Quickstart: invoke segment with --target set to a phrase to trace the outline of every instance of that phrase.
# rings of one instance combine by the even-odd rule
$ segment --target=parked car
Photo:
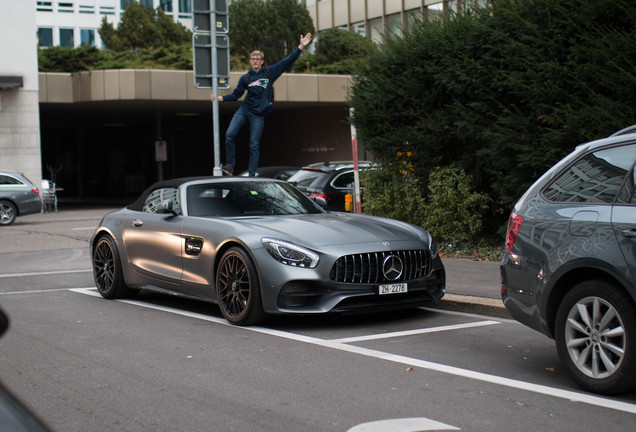
[[[13,224],[17,216],[25,215],[40,212],[42,208],[41,201],[38,188],[21,173],[12,171],[0,170],[0,226]]]
[[[319,197],[326,201],[325,209],[333,211],[345,211],[345,195],[354,193],[354,166],[352,161],[339,161],[331,162],[317,163],[304,167],[286,180],[312,199]],[[362,161],[358,163],[360,168],[368,168],[373,163],[366,161]]]
[[[275,179],[286,180],[296,172],[300,169],[300,167],[290,166],[267,166],[265,167],[258,167],[256,171],[256,177],[274,178]],[[240,176],[249,176],[249,171],[247,170],[240,174]]]
[[[231,324],[244,325],[259,323],[269,314],[343,313],[417,307],[438,301],[445,293],[445,271],[428,232],[422,228],[399,221],[365,215],[326,212],[290,184],[279,180],[237,176],[179,179],[160,182],[150,187],[132,205],[106,215],[92,237],[91,251],[96,287],[102,296],[109,299],[134,295],[140,289],[172,294],[218,303],[222,314]]]
[[[501,263],[503,303],[512,316],[522,323],[555,339],[559,356],[574,380],[584,389],[603,394],[616,394],[636,389],[636,197],[634,193],[636,152],[636,126],[618,132],[610,137],[581,145],[547,172],[527,190],[514,207],[509,219],[504,256]]]

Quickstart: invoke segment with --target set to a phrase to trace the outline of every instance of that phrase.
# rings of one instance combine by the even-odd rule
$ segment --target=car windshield
[[[251,216],[274,215],[294,215],[324,212],[315,203],[289,184],[280,182],[264,182],[253,181],[249,182],[203,183],[187,186],[188,214],[192,216]]]

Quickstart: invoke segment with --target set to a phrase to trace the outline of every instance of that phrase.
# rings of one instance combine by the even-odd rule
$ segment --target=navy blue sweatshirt
[[[247,80],[244,79],[245,75],[241,77],[235,90],[230,94],[223,96],[223,101],[237,101],[247,89],[247,94],[241,106],[254,114],[263,115],[271,111],[273,98],[273,83],[277,79],[289,68],[302,53],[301,48],[296,48],[291,54],[276,64],[262,68],[257,72],[252,69],[247,72]],[[264,69],[268,69],[269,75],[266,73]],[[247,86],[243,85],[247,82]]]

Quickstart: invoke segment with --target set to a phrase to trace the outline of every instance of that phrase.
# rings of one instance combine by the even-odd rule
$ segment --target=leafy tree
[[[232,3],[229,7],[230,28],[229,35],[231,47],[230,51],[247,61],[252,50],[262,50],[265,54],[265,60],[269,65],[277,62],[286,56],[298,46],[301,34],[314,33],[313,22],[305,6],[293,0],[243,0]]]
[[[358,62],[365,59],[369,54],[378,50],[377,45],[369,39],[357,33],[339,29],[331,28],[322,33],[316,43],[316,53],[313,59],[308,59],[304,62],[310,62],[309,66],[312,72],[316,73],[339,74],[351,74],[355,69]],[[297,70],[302,70],[307,68],[307,64],[298,66]]]
[[[191,32],[168,16],[161,9],[156,10],[136,2],[128,2],[116,30],[104,17],[99,32],[106,48],[114,51],[135,50],[147,48],[157,48],[171,44],[180,44],[191,43]]]
[[[82,45],[77,48],[62,47],[56,46],[38,50],[38,66],[40,71],[53,72],[76,72],[89,69],[91,65],[99,62],[102,58],[102,53],[97,48],[87,45]]]
[[[178,45],[172,44],[158,48],[141,49],[136,52],[130,51],[121,51],[101,50],[87,45],[83,45],[77,48],[69,48],[53,47],[38,50],[39,70],[43,72],[76,72],[84,70],[117,69],[156,69],[179,70],[192,70],[192,52],[191,45]]]
[[[634,122],[636,111],[632,96],[636,91],[636,4],[627,0],[492,0],[487,8],[461,11],[445,21],[413,22],[402,38],[388,37],[378,51],[370,53],[365,62],[357,68],[349,97],[359,138],[380,162],[393,165],[396,153],[403,150],[407,141],[413,154],[414,176],[426,187],[434,167],[456,165],[472,178],[472,190],[489,195],[489,230],[493,232],[504,223],[510,209],[519,196],[534,180],[578,143],[605,136]]]

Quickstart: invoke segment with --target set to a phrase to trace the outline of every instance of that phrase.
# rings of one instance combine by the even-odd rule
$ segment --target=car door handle
[[[138,218],[134,220],[133,219],[132,225],[136,227],[139,227],[143,226],[143,220],[142,220]]]
[[[624,229],[626,230],[622,230],[622,235],[625,237],[632,238],[636,237],[636,229]]]

